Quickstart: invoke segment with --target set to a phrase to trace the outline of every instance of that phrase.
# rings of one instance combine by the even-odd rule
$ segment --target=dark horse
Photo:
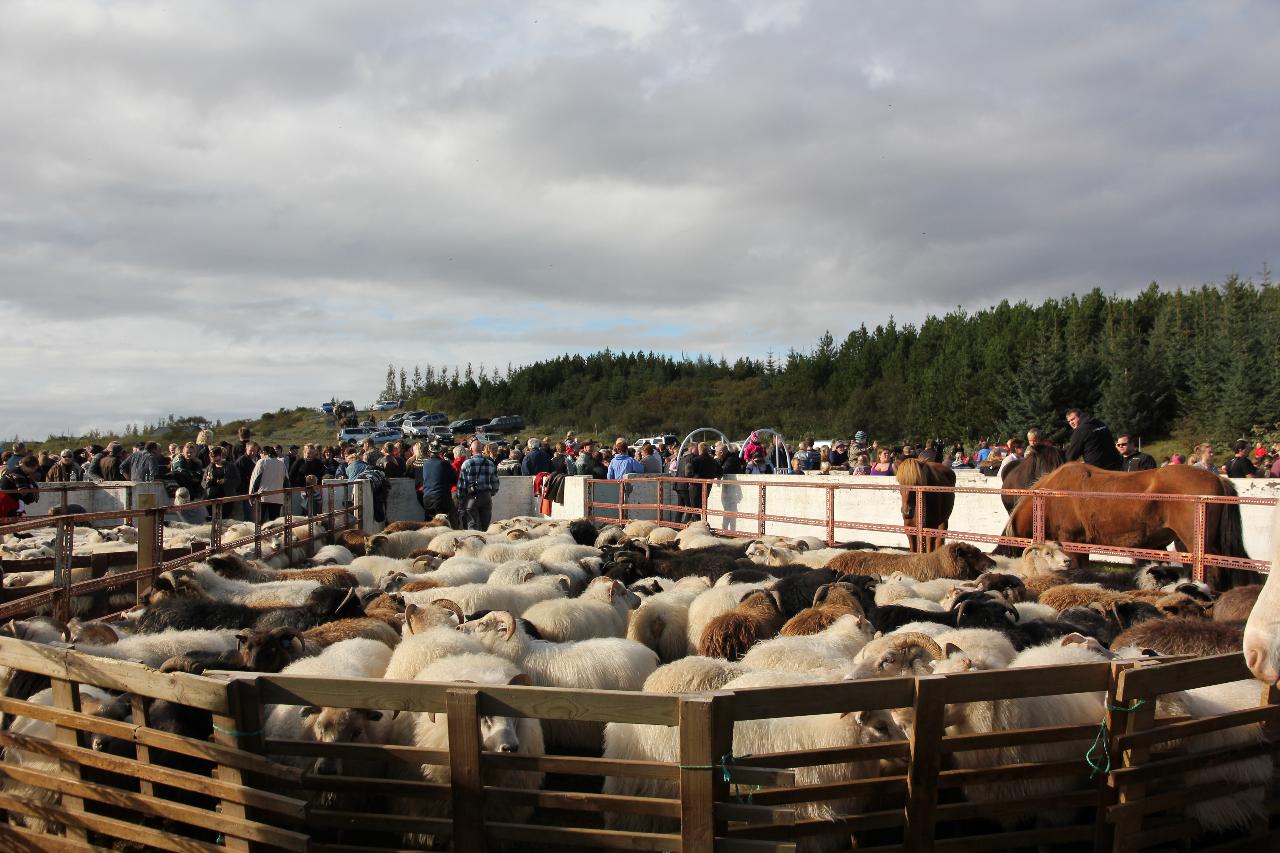
[[[895,478],[902,486],[955,486],[956,478],[954,471],[947,465],[908,457],[895,464]],[[924,492],[924,516],[921,525],[925,528],[947,529],[955,498],[954,492]],[[905,488],[901,491],[901,511],[904,525],[914,525],[916,506],[916,494],[913,490]],[[944,544],[944,538],[919,537],[909,532],[907,535],[913,552],[927,550],[932,551]]]
[[[1187,501],[1069,497],[1044,497],[1045,539],[1064,542],[1162,550],[1172,542],[1182,552],[1195,537],[1196,503]],[[1178,495],[1235,496],[1237,491],[1230,481],[1201,469],[1183,465],[1131,472],[1109,471],[1074,461],[1063,465],[1037,481],[1035,489],[1086,492],[1136,493]],[[1204,549],[1206,554],[1248,558],[1243,542],[1239,504],[1207,503],[1205,510]],[[1005,529],[1005,535],[1031,539],[1033,530],[1033,497],[1026,496],[1018,500]],[[1210,583],[1218,590],[1230,587],[1230,571],[1212,566],[1208,570]],[[1003,546],[996,552],[1005,553],[1018,550]],[[1077,555],[1085,563],[1088,555]]]
[[[1021,459],[1010,463],[1002,477],[1001,486],[1005,489],[1029,489],[1043,476],[1064,464],[1066,460],[1062,451],[1054,445],[1041,444],[1028,449],[1025,456]],[[1019,498],[1011,495],[1003,495],[1001,499],[1007,511],[1011,514]]]

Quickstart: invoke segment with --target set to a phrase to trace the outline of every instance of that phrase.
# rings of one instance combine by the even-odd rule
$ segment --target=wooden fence
[[[356,488],[353,501],[345,501],[351,482],[327,482],[312,488],[312,494],[323,493],[328,510],[315,512],[313,503],[304,497],[305,515],[294,516],[293,499],[308,492],[308,486],[189,503],[179,506],[157,506],[154,494],[140,495],[138,509],[37,517],[0,523],[0,536],[11,534],[31,535],[34,530],[55,528],[54,557],[28,560],[0,560],[0,621],[40,612],[50,612],[62,622],[75,612],[72,598],[94,596],[104,598],[109,591],[125,589],[134,602],[140,602],[156,576],[167,570],[245,546],[252,546],[256,557],[262,556],[264,539],[276,543],[281,551],[290,551],[322,540],[333,541],[334,534],[362,525],[363,513],[362,489]],[[136,550],[113,553],[76,554],[73,537],[77,526],[91,526],[97,523],[118,523],[121,518],[138,529]],[[166,517],[187,512],[207,512],[211,515],[210,539],[194,546],[178,548],[166,545]],[[222,540],[223,522],[240,506],[246,506],[254,527],[253,533],[236,540]],[[284,496],[280,528],[264,528],[260,506],[265,496]],[[5,576],[17,572],[39,572],[52,571],[52,584],[11,587],[2,582]],[[93,609],[99,614],[132,606],[106,608],[99,603]]]
[[[1280,696],[1254,681],[1237,686],[1258,696],[1254,707],[1191,719],[1157,698],[1175,691],[1249,679],[1241,655],[1179,661],[1118,662],[672,695],[248,674],[223,679],[154,670],[62,648],[0,638],[0,664],[51,683],[39,701],[0,698],[0,711],[25,718],[0,733],[3,746],[0,845],[7,850],[93,850],[124,840],[162,851],[307,850],[348,853],[425,848],[427,840],[457,851],[554,848],[673,851],[778,851],[840,848],[856,841],[858,851],[983,851],[1054,845],[1094,851],[1277,849],[1276,799],[1270,778],[1252,782],[1231,772],[1231,763],[1260,758],[1274,767]],[[479,720],[495,716],[634,724],[669,746],[667,761],[610,760],[588,755],[534,755],[482,751]],[[264,720],[307,705],[446,715],[449,749],[266,739]],[[908,739],[750,755],[741,748],[753,721],[863,711],[895,709],[913,720]],[[948,712],[963,704],[1058,696],[1065,691],[1094,693],[1105,713],[1089,724],[947,734]],[[1219,796],[1256,799],[1260,814],[1241,833],[1206,835],[1187,811],[1199,802]],[[82,684],[129,694],[112,715],[103,716]],[[509,770],[546,774],[541,785],[512,785]],[[602,793],[604,779],[639,781],[628,793]],[[447,781],[423,781],[422,765],[448,767]],[[1216,731],[1244,735],[1226,744],[1196,742]],[[1206,781],[1204,773],[1224,766],[1223,779]],[[880,771],[848,773],[848,764]]]

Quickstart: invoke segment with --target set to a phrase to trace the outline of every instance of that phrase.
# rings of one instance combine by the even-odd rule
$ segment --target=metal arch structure
[[[729,438],[722,432],[716,428],[708,427],[701,427],[695,429],[688,434],[679,446],[676,459],[683,457],[686,447],[693,442],[694,438],[703,434],[713,434],[726,444],[731,443]]]
[[[768,447],[768,457],[773,465],[775,472],[787,472],[790,468],[790,454],[786,447],[784,436],[778,429],[767,427],[762,427],[752,430],[759,438],[768,435],[775,436],[780,440],[780,444],[771,442],[767,444],[762,440],[760,443],[762,447]]]

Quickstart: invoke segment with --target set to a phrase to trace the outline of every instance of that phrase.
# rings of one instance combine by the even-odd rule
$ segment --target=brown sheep
[[[705,657],[722,658],[731,661],[738,661],[756,642],[775,636],[786,620],[777,601],[768,590],[752,590],[744,595],[735,609],[714,618],[704,628],[698,646],[698,654]]]
[[[1230,622],[1247,620],[1264,586],[1257,584],[1235,587],[1220,594],[1214,603],[1212,609],[1212,619],[1216,622]]]
[[[843,615],[850,614],[866,617],[861,604],[849,585],[837,583],[822,585],[815,593],[812,606],[798,613],[784,624],[779,633],[784,636],[801,636],[817,634],[826,629]]]
[[[346,547],[355,556],[363,556],[367,554],[367,544],[369,536],[362,531],[356,530],[345,530],[340,535],[340,544]]]
[[[1024,584],[1030,599],[1035,600],[1046,591],[1055,587],[1066,585],[1071,582],[1063,575],[1058,573],[1040,574],[1024,577]]]
[[[1124,596],[1114,591],[1100,587],[1077,584],[1058,584],[1039,593],[1039,603],[1049,606],[1060,613],[1068,608],[1080,606],[1086,607],[1095,602],[1107,606],[1116,601],[1124,600]]]
[[[900,572],[917,580],[930,580],[942,578],[974,579],[997,565],[993,559],[974,546],[964,542],[953,542],[943,546],[930,553],[918,554],[883,552],[848,551],[834,557],[826,566],[843,574],[877,574],[885,576]]]
[[[323,648],[339,641],[356,638],[365,638],[379,641],[391,648],[395,647],[400,639],[400,633],[381,618],[368,616],[364,618],[342,619],[320,625],[302,632],[305,643],[313,642]]]
[[[401,617],[404,610],[403,599],[397,594],[381,593],[369,599],[365,606],[365,616],[371,618],[378,619],[398,630],[401,623]]]
[[[1206,619],[1209,615],[1209,610],[1204,603],[1182,593],[1171,593],[1165,595],[1154,602],[1155,606],[1168,617],[1179,617],[1199,619]]]
[[[400,592],[405,593],[414,592],[432,589],[442,586],[437,580],[426,578],[408,581],[401,586]]]
[[[1228,653],[1241,653],[1243,648],[1243,625],[1236,623],[1230,624],[1200,619],[1173,618],[1169,619],[1152,619],[1136,624],[1117,635],[1110,647],[1117,650],[1131,646],[1141,649],[1150,649],[1162,655],[1189,655],[1204,656]]]
[[[346,568],[334,566],[326,566],[316,568],[293,570],[283,570],[279,571],[276,579],[281,581],[298,580],[314,580],[322,585],[348,589],[359,587],[359,580]]]

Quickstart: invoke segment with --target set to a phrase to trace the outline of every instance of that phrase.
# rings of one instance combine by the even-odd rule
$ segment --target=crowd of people
[[[0,456],[0,517],[13,517],[38,497],[39,482],[165,481],[177,503],[257,493],[264,521],[278,517],[286,498],[282,488],[303,487],[295,511],[320,510],[322,480],[331,478],[371,480],[375,517],[382,520],[390,478],[413,477],[418,498],[428,517],[445,513],[456,527],[487,528],[501,476],[589,476],[596,479],[620,479],[629,474],[665,474],[682,478],[709,480],[740,474],[849,474],[892,476],[901,460],[912,457],[997,476],[1032,448],[1053,443],[1033,426],[1024,439],[1014,436],[1001,444],[984,438],[971,453],[959,442],[949,447],[940,439],[889,445],[869,440],[865,431],[819,446],[810,437],[788,446],[780,436],[753,432],[744,443],[691,443],[682,454],[676,445],[645,442],[634,448],[622,436],[607,445],[569,431],[561,441],[543,437],[508,443],[460,439],[456,443],[395,441],[376,446],[368,438],[361,444],[283,446],[256,442],[248,428],[240,428],[235,442],[215,441],[210,430],[201,430],[193,442],[169,444],[165,453],[155,441],[137,443],[129,451],[119,442],[31,454],[20,441]],[[1198,445],[1188,457],[1176,452],[1160,462],[1141,450],[1134,435],[1114,436],[1107,424],[1076,408],[1065,415],[1072,432],[1063,452],[1068,461],[1077,459],[1110,470],[1142,470],[1164,465],[1190,464],[1230,477],[1280,477],[1280,444],[1238,440],[1226,461],[1219,464],[1209,443]],[[680,482],[673,488],[682,506],[700,507],[703,489]],[[249,519],[250,503],[234,504],[231,513]]]

